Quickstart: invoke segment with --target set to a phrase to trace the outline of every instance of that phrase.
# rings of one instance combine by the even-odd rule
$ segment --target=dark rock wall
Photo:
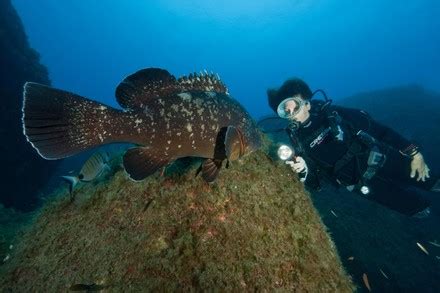
[[[37,206],[38,198],[38,192],[45,185],[56,163],[43,160],[30,145],[23,134],[21,123],[22,91],[23,86],[26,81],[33,81],[45,84],[50,84],[47,68],[39,62],[39,54],[30,47],[21,21],[10,0],[0,0],[0,112],[0,129],[1,141],[0,148],[2,160],[2,168],[0,168],[0,182],[2,189],[0,196],[0,202],[7,207],[12,207],[22,210],[32,210]]]

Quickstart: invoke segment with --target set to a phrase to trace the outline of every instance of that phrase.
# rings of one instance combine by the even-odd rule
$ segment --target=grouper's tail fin
[[[112,134],[112,125],[117,121],[114,121],[121,112],[94,101],[82,97],[71,93],[36,83],[28,82],[24,85],[22,117],[24,133],[27,139],[43,158],[48,159],[58,159],[70,156],[90,148],[103,144],[112,142],[115,138]]]

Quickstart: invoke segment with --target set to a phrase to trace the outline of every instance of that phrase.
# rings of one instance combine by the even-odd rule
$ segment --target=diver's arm
[[[370,131],[367,132],[378,140],[400,151],[401,154],[405,156],[412,157],[418,153],[419,147],[414,143],[413,143],[392,129],[382,124],[375,121],[375,120],[371,119]]]
[[[411,170],[409,176],[413,179],[417,174],[416,181],[421,181],[419,180],[425,181],[425,179],[430,177],[429,174],[430,170],[428,166],[425,162],[423,156],[419,150],[419,146],[413,143],[406,139],[395,131],[390,128],[379,123],[371,119],[371,128],[370,132],[376,139],[389,145],[398,150],[404,156],[411,158],[410,166]]]
[[[317,172],[312,168],[311,170],[310,168],[307,176],[304,182],[303,182],[305,186],[314,190],[320,190],[321,188],[321,186],[319,178]]]
[[[290,165],[293,171],[298,174],[298,177],[300,181],[304,183],[307,187],[309,187],[313,189],[320,189],[319,178],[317,177],[317,173],[315,169],[311,163],[307,163],[304,159],[304,158],[300,156],[296,156],[293,161],[286,161],[286,164]]]
[[[410,157],[414,156],[418,151],[419,147],[414,143],[405,138],[397,132],[389,127],[382,124],[373,119],[369,114],[363,111],[356,109],[341,107],[336,107],[338,114],[343,118],[349,123],[356,133],[361,130],[366,132],[377,140],[390,146],[400,151],[402,155]]]
[[[425,162],[423,157],[419,150],[419,146],[405,138],[397,132],[390,128],[372,119],[366,112],[358,110],[341,107],[338,111],[339,114],[349,122],[356,131],[362,130],[366,132],[377,140],[390,146],[398,150],[404,156],[411,158],[411,168],[410,177],[414,178],[417,174],[417,181],[421,180],[425,182],[425,178],[429,178],[430,169]]]

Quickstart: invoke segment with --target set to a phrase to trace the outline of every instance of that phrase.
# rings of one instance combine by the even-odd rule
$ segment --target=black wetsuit
[[[336,184],[348,187],[354,191],[359,191],[359,186],[368,186],[370,190],[366,197],[399,212],[408,215],[413,215],[429,206],[429,201],[417,193],[407,189],[412,186],[428,190],[434,185],[438,177],[432,176],[424,182],[410,177],[410,167],[411,157],[404,152],[414,146],[409,141],[391,129],[373,120],[368,114],[359,110],[330,105],[321,110],[323,103],[319,101],[312,101],[311,115],[308,121],[297,127],[288,130],[293,145],[298,155],[303,157],[308,165],[309,171],[305,181],[306,185],[316,188],[320,186],[321,179],[325,177]],[[387,157],[376,170],[373,177],[366,180],[364,176],[367,169],[367,162],[373,145],[366,142],[357,135],[360,130],[365,132],[375,139],[374,148]]]

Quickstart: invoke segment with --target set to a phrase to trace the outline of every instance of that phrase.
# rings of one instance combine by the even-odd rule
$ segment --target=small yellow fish
[[[429,253],[424,246],[423,247],[420,243],[416,242],[417,246],[427,255],[429,255]]]
[[[338,217],[336,213],[332,210],[329,211],[336,217]]]
[[[381,268],[379,269],[382,275],[387,279],[389,279],[389,278],[384,272]]]
[[[86,160],[77,176],[62,176],[61,178],[65,180],[65,181],[69,183],[69,190],[71,194],[74,188],[80,181],[85,182],[89,182],[94,180],[103,174],[105,170],[110,170],[109,163],[110,155],[105,151],[97,151]]]
[[[365,287],[369,290],[367,291],[371,291],[371,289],[368,278],[366,273],[363,273],[362,277]]]
[[[430,242],[432,241],[429,241],[427,242],[434,246],[439,247],[440,247],[440,243],[439,243],[436,241]]]

